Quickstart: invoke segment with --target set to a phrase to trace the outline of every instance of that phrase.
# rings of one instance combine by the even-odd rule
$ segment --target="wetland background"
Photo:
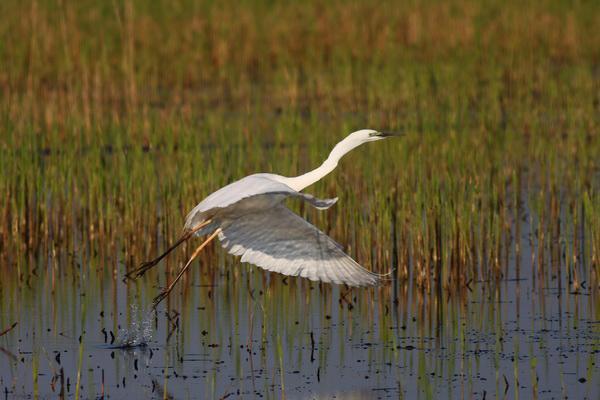
[[[0,2],[0,283],[0,331],[19,323],[0,338],[0,388],[5,398],[124,398],[332,398],[599,398],[600,335],[600,161],[600,7],[593,1],[490,2],[248,1],[5,1]],[[382,288],[354,290],[270,274],[224,254],[218,245],[211,246],[155,315],[146,308],[193,249],[193,244],[172,254],[161,266],[133,284],[120,281],[127,270],[155,255],[179,235],[187,211],[221,185],[256,171],[295,175],[318,166],[336,142],[350,132],[364,127],[407,131],[403,139],[364,146],[345,157],[335,172],[307,190],[317,196],[341,198],[333,209],[321,213],[291,201],[289,206],[334,238],[365,267],[382,273],[393,269],[392,282]],[[147,345],[127,350],[109,348],[125,337]]]

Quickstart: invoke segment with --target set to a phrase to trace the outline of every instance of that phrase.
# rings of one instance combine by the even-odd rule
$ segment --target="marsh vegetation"
[[[61,394],[79,398],[144,393],[160,397],[328,397],[335,393],[359,398],[514,397],[597,397],[600,374],[600,131],[600,8],[592,2],[443,2],[250,2],[28,1],[0,2],[0,186],[0,331],[18,321],[18,325],[0,338],[0,388],[8,396]],[[294,175],[316,167],[343,135],[363,127],[406,131],[404,139],[366,146],[346,156],[334,173],[307,190],[321,197],[340,197],[337,206],[323,213],[290,201],[289,206],[337,240],[359,263],[376,272],[393,271],[391,284],[375,289],[351,290],[270,274],[225,255],[218,245],[209,247],[152,320],[155,333],[145,349],[122,351],[101,347],[121,330],[144,323],[143,311],[194,249],[193,244],[177,252],[137,283],[120,281],[127,270],[156,255],[180,234],[185,214],[206,195],[225,184],[255,171]]]

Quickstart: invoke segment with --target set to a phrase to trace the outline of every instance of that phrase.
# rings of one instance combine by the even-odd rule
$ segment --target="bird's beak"
[[[384,138],[389,137],[397,137],[405,135],[405,133],[401,132],[396,132],[384,131],[380,131],[382,132],[378,132],[374,135],[376,136]]]

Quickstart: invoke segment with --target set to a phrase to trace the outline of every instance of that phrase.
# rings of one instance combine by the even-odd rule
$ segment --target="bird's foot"
[[[170,291],[169,289],[164,289],[153,299],[152,308],[154,311],[160,303],[161,302],[169,295]]]
[[[125,275],[123,280],[124,282],[128,280],[128,279],[132,280],[136,280],[138,278],[142,276],[150,269],[156,265],[160,260],[151,260],[153,261],[148,261],[143,263],[137,268],[129,272]]]

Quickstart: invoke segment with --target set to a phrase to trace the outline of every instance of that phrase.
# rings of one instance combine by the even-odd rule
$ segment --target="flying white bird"
[[[401,134],[364,129],[352,133],[336,145],[321,166],[305,174],[295,177],[287,177],[266,173],[253,174],[232,183],[214,192],[193,208],[187,216],[182,237],[163,254],[127,274],[128,278],[141,276],[179,245],[194,235],[198,236],[209,235],[207,239],[198,247],[172,283],[155,298],[154,307],[166,297],[202,249],[217,236],[226,250],[231,254],[241,257],[241,261],[251,263],[270,271],[292,276],[300,276],[313,280],[353,286],[372,286],[380,283],[383,276],[365,269],[344,252],[341,246],[314,226],[290,210],[282,202],[289,197],[297,198],[321,210],[331,207],[338,199],[318,199],[309,194],[301,193],[303,189],[318,181],[335,169],[343,155],[364,143],[375,141]]]

